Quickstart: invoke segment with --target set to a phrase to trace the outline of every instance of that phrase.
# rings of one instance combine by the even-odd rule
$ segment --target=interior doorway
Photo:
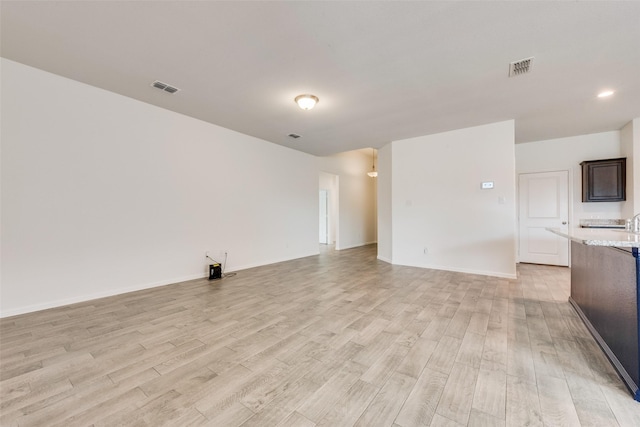
[[[319,181],[319,243],[326,245],[337,245],[339,242],[339,220],[338,216],[339,186],[339,176],[337,175],[325,172],[320,172]]]
[[[569,174],[567,170],[561,171],[534,173],[524,173],[519,175],[518,180],[519,214],[519,261],[525,263],[543,264],[563,266],[569,266],[569,241],[546,230],[547,227],[559,228],[566,231],[569,225],[569,185],[568,178]]]
[[[329,244],[329,223],[328,200],[329,190],[325,189],[320,189],[319,192],[319,244]]]

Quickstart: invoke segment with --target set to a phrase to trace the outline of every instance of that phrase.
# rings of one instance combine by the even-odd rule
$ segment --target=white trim
[[[392,260],[385,257],[379,256],[378,254],[377,259],[390,264],[393,264]]]
[[[304,258],[312,256],[317,256],[320,254],[319,250],[314,252],[304,255],[295,256],[290,258],[279,258],[270,260],[265,262],[247,264],[240,266],[236,266],[232,268],[234,269],[229,270],[225,270],[225,272],[235,272],[252,268],[260,267],[278,263],[283,262]]]
[[[87,295],[47,302],[45,303],[30,305],[14,309],[6,310],[0,312],[0,318],[2,318],[55,308],[98,299],[132,292],[184,282],[208,277],[207,275],[197,274],[173,279],[169,281],[163,281],[136,285],[128,287],[111,290],[104,292],[100,292]]]
[[[370,241],[372,242],[368,242],[356,244],[344,247],[336,248],[336,250],[342,250],[355,248],[369,245],[373,244],[377,244],[377,241]]]
[[[58,300],[45,303],[26,306],[15,309],[7,310],[0,312],[0,318],[2,318],[55,308],[89,301],[128,293],[152,288],[166,286],[193,280],[208,278],[208,273],[204,275],[200,274],[185,276],[186,277],[172,279],[168,281],[163,281],[137,285],[111,290],[107,292],[101,292],[77,297]],[[237,271],[288,261],[296,259],[319,255],[319,251],[306,255],[298,256],[291,258],[275,259],[265,263],[250,264],[236,267],[232,270],[228,270],[225,272]]]
[[[391,263],[394,265],[422,268],[425,269],[429,269],[447,271],[469,274],[473,274],[487,276],[503,278],[510,279],[517,279],[517,274],[512,274],[497,272],[486,271],[469,269],[444,267],[435,265],[404,264],[400,263]]]

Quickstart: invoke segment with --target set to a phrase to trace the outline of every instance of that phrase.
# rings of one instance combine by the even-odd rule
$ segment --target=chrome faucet
[[[640,213],[639,213],[635,215],[632,220],[632,229],[631,231],[635,233],[640,233]]]

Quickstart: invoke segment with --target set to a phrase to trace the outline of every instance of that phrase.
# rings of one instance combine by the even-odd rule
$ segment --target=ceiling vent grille
[[[296,139],[301,137],[300,135],[293,133],[292,133],[288,135],[291,138]]]
[[[158,89],[162,90],[171,94],[173,94],[180,90],[180,89],[157,80],[153,82],[151,86]]]
[[[531,70],[534,57],[529,57],[531,58],[526,58],[521,60],[510,63],[509,70],[509,77],[511,77],[529,73]]]

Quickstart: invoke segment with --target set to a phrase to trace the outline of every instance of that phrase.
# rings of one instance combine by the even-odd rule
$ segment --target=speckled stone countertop
[[[631,247],[640,247],[640,234],[630,233],[624,230],[609,229],[572,228],[567,231],[555,228],[547,228],[547,230],[555,234],[586,245],[595,246]]]
[[[625,219],[581,219],[579,222],[581,227],[590,228],[625,228]]]

